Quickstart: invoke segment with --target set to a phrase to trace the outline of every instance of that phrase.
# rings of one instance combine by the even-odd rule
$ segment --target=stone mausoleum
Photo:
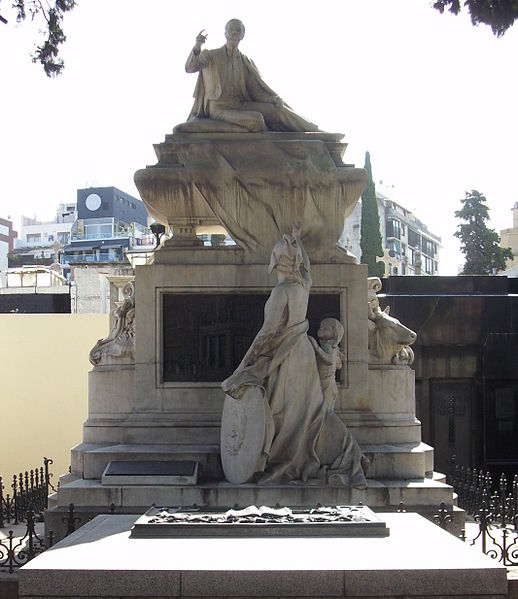
[[[199,34],[186,62],[186,71],[199,73],[191,117],[155,146],[158,162],[135,173],[135,182],[150,214],[174,233],[154,254],[154,263],[136,267],[135,280],[126,286],[109,337],[99,341],[90,353],[89,408],[81,443],[72,449],[72,472],[61,478],[55,507],[46,513],[46,526],[58,532],[71,502],[80,521],[94,520],[22,569],[20,596],[101,596],[384,596],[476,596],[505,593],[505,571],[470,557],[460,543],[415,514],[388,514],[377,538],[356,531],[351,539],[337,532],[312,539],[310,529],[291,527],[261,539],[257,527],[238,535],[239,525],[230,528],[226,538],[212,538],[210,512],[218,513],[249,506],[254,513],[332,506],[367,506],[376,512],[395,512],[400,504],[427,515],[443,501],[451,509],[454,494],[442,475],[434,473],[433,449],[421,441],[421,424],[416,418],[412,344],[417,335],[379,307],[380,279],[367,279],[366,267],[337,243],[344,223],[365,188],[366,173],[343,160],[346,147],[341,134],[324,132],[289,108],[266,84],[252,62],[237,48],[244,35],[244,24],[234,19],[227,23],[225,47],[202,51],[205,35]],[[185,538],[163,525],[181,510],[197,514],[202,527]],[[234,239],[236,246],[205,247],[196,237],[197,229],[218,226]],[[430,554],[429,541],[442,543],[440,555]]]

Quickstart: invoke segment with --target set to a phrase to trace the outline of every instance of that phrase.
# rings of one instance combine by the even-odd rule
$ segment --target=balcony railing
[[[126,259],[118,255],[111,255],[107,253],[101,253],[97,255],[82,255],[74,256],[64,255],[62,258],[62,264],[79,263],[84,263],[107,262],[122,262]]]
[[[108,239],[129,238],[134,236],[129,232],[117,232],[119,233],[99,234],[85,234],[81,235],[77,234],[71,234],[71,241],[88,241],[95,240]]]

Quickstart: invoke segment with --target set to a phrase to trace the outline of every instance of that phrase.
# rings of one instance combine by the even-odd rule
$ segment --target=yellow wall
[[[108,335],[109,317],[104,314],[0,314],[0,474],[4,480],[5,493],[10,493],[10,480],[13,474],[42,465],[44,456],[53,459],[54,463],[50,468],[54,475],[52,482],[56,486],[60,474],[67,472],[70,464],[70,449],[82,441],[82,425],[87,415],[87,376],[91,366],[88,356],[90,350],[98,339]]]

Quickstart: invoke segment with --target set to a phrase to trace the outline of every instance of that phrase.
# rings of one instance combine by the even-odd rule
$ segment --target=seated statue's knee
[[[253,117],[249,119],[246,125],[247,129],[252,132],[260,132],[268,130],[263,116],[263,115],[259,113]]]

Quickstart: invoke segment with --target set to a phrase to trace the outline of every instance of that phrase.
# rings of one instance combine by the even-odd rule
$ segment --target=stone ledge
[[[167,539],[129,539],[129,530],[138,516],[100,516],[25,566],[20,573],[20,597],[137,597],[165,596],[198,597],[356,597],[388,597],[424,599],[505,597],[507,592],[506,570],[489,558],[474,551],[448,533],[417,515],[407,514],[384,514],[392,534],[387,538]]]

